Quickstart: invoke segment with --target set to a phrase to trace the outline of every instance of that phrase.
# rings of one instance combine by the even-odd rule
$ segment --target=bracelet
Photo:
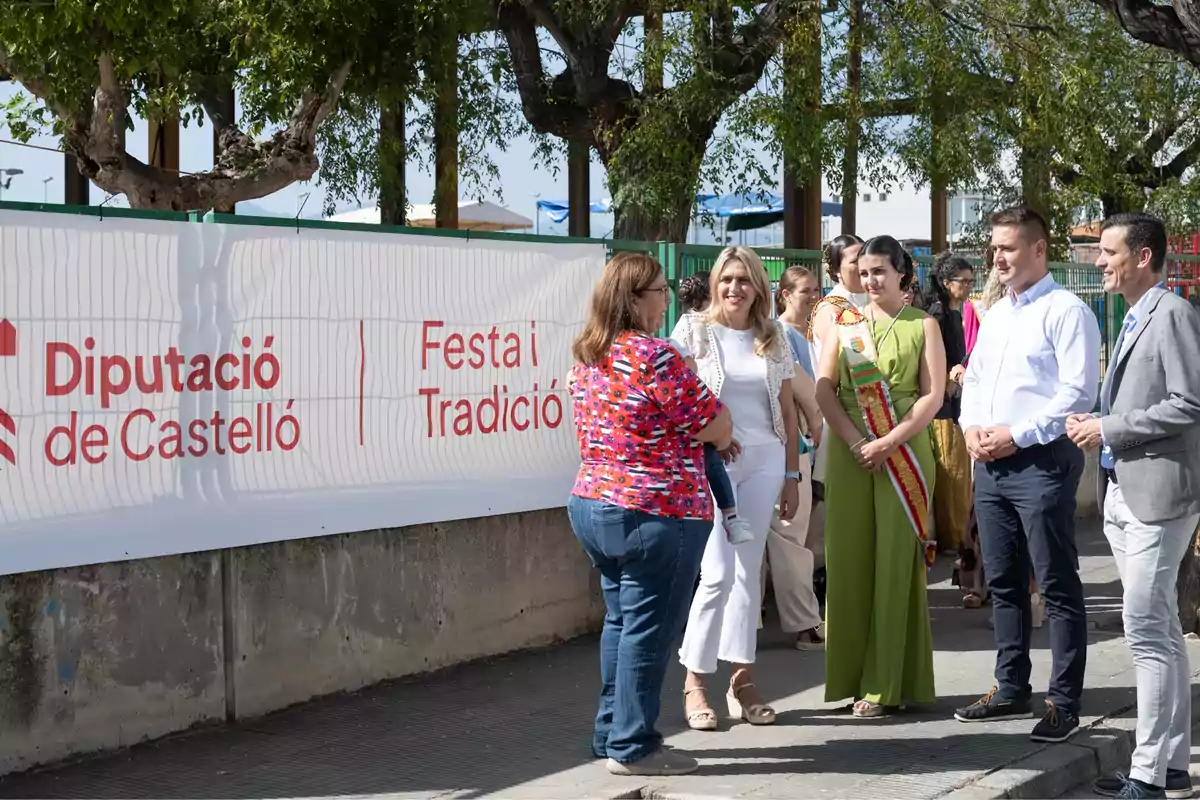
[[[800,475],[799,471],[786,471],[785,474],[785,479],[793,479],[799,481],[800,479]]]
[[[868,442],[867,437],[863,437],[851,446],[850,447],[851,450],[855,449]]]

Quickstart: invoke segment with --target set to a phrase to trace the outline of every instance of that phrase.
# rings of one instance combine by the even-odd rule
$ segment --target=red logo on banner
[[[0,319],[0,357],[12,357],[17,355],[17,333],[14,325],[6,319]],[[5,431],[14,436],[17,432],[15,422],[9,413],[0,406],[0,431]],[[0,457],[15,466],[16,462],[15,453],[10,445],[0,438]]]
[[[14,325],[6,319],[0,319],[0,357],[8,357],[17,355],[17,333]]]

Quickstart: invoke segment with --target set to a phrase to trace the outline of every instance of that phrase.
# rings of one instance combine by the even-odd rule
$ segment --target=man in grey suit
[[[1200,311],[1162,286],[1167,237],[1162,221],[1143,213],[1128,213],[1112,216],[1103,223],[1097,264],[1103,271],[1105,291],[1123,296],[1129,309],[1110,360],[1101,392],[1101,415],[1075,415],[1068,420],[1068,436],[1084,450],[1100,449],[1099,498],[1104,508],[1104,530],[1112,548],[1123,585],[1123,618],[1126,638],[1132,649],[1137,685],[1138,721],[1130,774],[1098,778],[1093,787],[1098,794],[1123,798],[1190,798],[1190,669],[1178,612],[1176,582],[1179,567],[1200,520]]]

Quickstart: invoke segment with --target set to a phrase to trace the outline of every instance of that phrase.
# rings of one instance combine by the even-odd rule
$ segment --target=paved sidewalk
[[[597,688],[596,641],[591,638],[307,704],[234,727],[202,731],[142,745],[116,755],[0,781],[0,797],[181,798],[278,798],[366,796],[405,798],[535,798],[696,797],[794,798],[799,797],[894,798],[1054,796],[1092,776],[1079,772],[1081,753],[1094,774],[1098,764],[1087,747],[1105,738],[1105,731],[1077,736],[1074,746],[1032,744],[1028,738],[1033,721],[964,725],[951,719],[952,708],[971,701],[991,686],[994,655],[987,610],[962,610],[946,559],[938,564],[930,594],[936,651],[938,707],[888,720],[859,721],[823,700],[823,654],[796,652],[768,619],[756,682],[780,713],[777,726],[760,728],[725,722],[715,734],[684,730],[681,709],[682,669],[671,669],[661,724],[671,745],[699,757],[702,767],[696,775],[660,780],[611,777],[587,750]],[[1112,559],[1096,525],[1080,530],[1082,572],[1086,581],[1091,624],[1084,725],[1126,711],[1134,702],[1132,666],[1120,629],[1120,589]],[[1050,669],[1045,629],[1035,632],[1034,687],[1044,689]],[[727,671],[713,680],[713,701],[721,699]],[[1074,764],[1074,773],[1062,773],[1064,758]]]

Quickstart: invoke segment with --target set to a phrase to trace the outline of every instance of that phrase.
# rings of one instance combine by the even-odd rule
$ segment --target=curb
[[[938,796],[936,800],[1035,800],[1039,798],[1055,798],[1099,776],[1128,768],[1135,741],[1136,715],[1130,715],[1137,705],[1130,704],[1082,728],[1068,742],[1046,745],[1026,756],[973,778],[961,786]],[[604,800],[733,800],[719,795],[700,795],[674,792],[667,787],[649,784],[606,795]],[[1192,682],[1191,686],[1192,702],[1192,725],[1200,723],[1200,684]],[[1200,676],[1200,672],[1193,672],[1192,681]]]
[[[937,800],[1016,800],[1028,798],[1055,798],[1101,775],[1127,769],[1134,746],[1136,717],[1129,714],[1136,706],[1131,704],[1083,728],[1067,742],[1049,745],[1017,761],[987,773],[948,793],[940,796]],[[1192,725],[1200,723],[1200,685],[1192,682]],[[1193,682],[1200,673],[1192,673]]]

